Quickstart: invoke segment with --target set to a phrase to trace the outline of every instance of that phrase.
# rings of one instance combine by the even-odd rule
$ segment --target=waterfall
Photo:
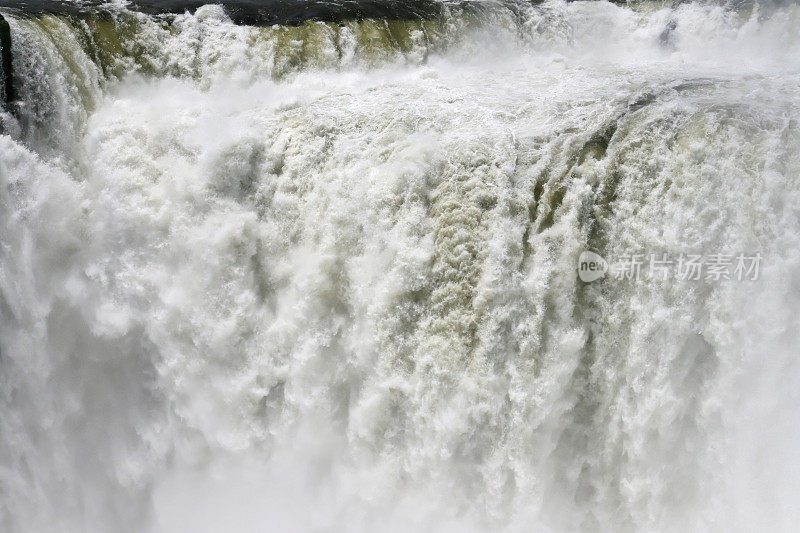
[[[0,2],[4,100],[0,126],[0,529],[11,532],[416,531],[792,531],[799,520],[800,406],[800,8],[796,5],[578,1],[354,2],[77,2]],[[589,257],[597,275],[585,278]]]

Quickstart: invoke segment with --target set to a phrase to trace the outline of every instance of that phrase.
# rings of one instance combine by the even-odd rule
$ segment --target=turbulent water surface
[[[66,1],[2,3],[12,42],[14,96],[0,117],[0,530],[9,532],[430,531],[792,531],[800,519],[800,318],[800,6],[527,2],[282,4],[288,16],[260,5],[248,26],[233,6],[151,9]],[[582,282],[576,267],[584,249],[611,258],[634,254],[762,254],[760,276],[749,280],[649,276]]]

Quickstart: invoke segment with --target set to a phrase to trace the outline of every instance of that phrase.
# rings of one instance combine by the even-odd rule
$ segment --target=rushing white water
[[[604,2],[548,3],[512,14],[499,9],[475,17],[454,13],[438,23],[309,23],[296,29],[233,26],[218,6],[163,22],[123,11],[112,24],[9,16],[21,102],[16,117],[4,115],[0,154],[0,525],[4,531],[791,531],[800,520],[800,357],[800,7],[732,8],[703,5],[618,7]],[[607,280],[586,284],[577,279],[577,256],[588,248],[608,257],[644,252],[761,253],[764,261],[757,281]]]

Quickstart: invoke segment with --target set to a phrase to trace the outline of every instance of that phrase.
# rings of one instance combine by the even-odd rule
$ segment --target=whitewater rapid
[[[800,7],[636,4],[549,1],[541,5],[488,3],[474,12],[453,7],[434,20],[373,20],[263,27],[234,25],[219,5],[161,19],[115,7],[111,19],[5,14],[12,30],[17,103],[1,116],[0,155],[0,528],[9,532],[380,531],[791,531],[800,519],[800,415],[800,207]],[[757,280],[604,279],[587,284],[578,279],[578,256],[586,249],[609,258],[640,253],[757,253],[764,257]]]

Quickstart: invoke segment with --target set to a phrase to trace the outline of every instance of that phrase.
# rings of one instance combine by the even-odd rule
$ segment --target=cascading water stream
[[[614,3],[549,1],[536,5],[523,2],[438,3],[429,11],[290,17],[265,27],[221,5],[159,14],[122,4],[61,3],[60,12],[2,4],[12,39],[14,93],[0,119],[0,528],[4,531],[790,531],[800,519],[799,417],[800,215],[800,6]],[[648,276],[646,260],[639,279],[580,280],[577,261],[587,249],[605,258],[728,254],[762,258],[755,280]]]

